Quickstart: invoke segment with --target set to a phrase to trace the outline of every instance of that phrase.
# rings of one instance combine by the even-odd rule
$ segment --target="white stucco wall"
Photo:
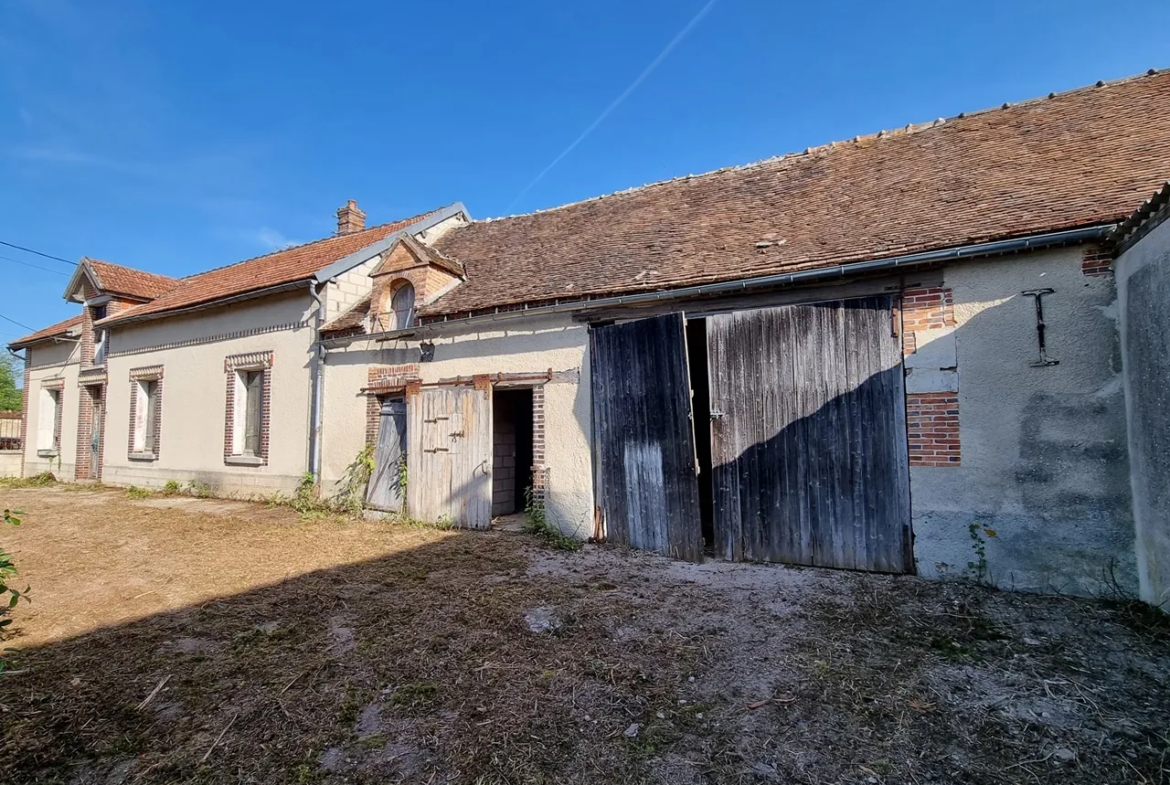
[[[1170,326],[1170,220],[1163,220],[1124,252],[1115,262],[1119,296],[1122,351],[1124,363],[1131,473],[1140,592],[1143,599],[1170,613]]]
[[[549,478],[545,505],[549,519],[564,532],[585,538],[592,534],[591,423],[590,416],[587,329],[565,316],[499,322],[496,326],[448,332],[434,338],[434,360],[420,364],[420,376],[424,382],[478,374],[579,371],[578,381],[555,381],[545,384],[545,462]],[[327,486],[338,481],[365,441],[366,398],[359,390],[367,386],[369,365],[394,365],[420,362],[417,341],[378,345],[368,341],[331,351],[326,364],[323,466],[322,476]]]
[[[104,483],[158,487],[170,480],[205,483],[220,494],[257,495],[293,490],[308,467],[307,453],[310,388],[309,360],[312,302],[306,290],[126,327],[115,332],[107,372]],[[224,440],[226,404],[225,358],[233,354],[273,351],[269,456],[267,466],[237,466],[224,463]],[[131,369],[163,365],[163,391],[159,458],[154,461],[131,460],[128,456],[130,421]]]
[[[39,343],[28,350],[29,386],[26,442],[23,446],[25,458],[24,475],[29,476],[51,471],[61,481],[72,481],[74,477],[80,389],[77,384],[79,365],[79,344],[73,341]],[[56,458],[38,457],[38,425],[41,413],[41,391],[44,380],[64,378],[60,449]]]
[[[21,476],[21,452],[16,450],[0,451],[0,477],[17,477]]]
[[[953,290],[956,327],[939,335],[940,351],[920,346],[920,353],[955,359],[958,373],[943,380],[958,386],[961,451],[961,467],[912,467],[910,478],[918,571],[927,576],[970,575],[969,563],[979,563],[971,526],[985,544],[987,579],[1003,587],[1037,591],[1088,594],[1111,592],[1113,579],[1126,591],[1136,586],[1115,288],[1110,277],[1085,277],[1081,271],[1081,249],[1076,247],[949,266],[944,271],[945,285]],[[1021,291],[1054,288],[1043,300],[1048,353],[1059,365],[1032,368],[1038,357],[1035,302]]]

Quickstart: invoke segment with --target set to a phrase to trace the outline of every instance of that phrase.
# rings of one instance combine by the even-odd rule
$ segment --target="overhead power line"
[[[76,266],[77,262],[53,255],[4,241],[0,239],[0,244],[14,249],[34,254],[38,256]]]
[[[709,0],[700,10],[621,94],[604,109],[601,113],[579,136],[547,166],[512,200],[507,209],[507,213],[538,183],[582,142],[615,110],[624,102],[627,98],[670,54],[673,50],[708,13],[719,0]]]
[[[26,325],[2,314],[0,314],[0,318],[2,318],[24,329],[36,332],[35,331],[34,328],[29,327]]]
[[[0,255],[0,260],[4,260],[35,269],[45,271],[64,276],[68,276],[69,273],[56,269],[43,267],[22,261],[11,257]]]

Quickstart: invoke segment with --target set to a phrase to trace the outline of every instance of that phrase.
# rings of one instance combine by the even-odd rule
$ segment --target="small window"
[[[413,325],[415,301],[415,288],[409,283],[404,283],[393,293],[391,301],[392,322],[388,329],[393,330],[407,329]]]
[[[158,413],[158,380],[139,380],[135,386],[135,417],[132,450],[137,453],[156,453],[156,420]]]
[[[257,456],[261,454],[262,406],[264,371],[246,371],[241,374],[244,390],[244,411],[245,415],[242,454],[250,456]]]
[[[108,345],[107,340],[107,332],[103,329],[94,327],[94,352],[93,365],[101,365],[105,363]],[[96,322],[106,317],[108,312],[107,305],[104,304],[92,307],[91,311],[92,315],[92,321]]]
[[[37,441],[38,451],[56,453],[59,449],[60,424],[61,416],[61,390],[41,389],[38,425],[38,434]]]

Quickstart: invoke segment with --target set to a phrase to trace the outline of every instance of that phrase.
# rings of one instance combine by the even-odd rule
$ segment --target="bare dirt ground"
[[[237,502],[160,498],[132,501],[117,492],[0,488],[0,505],[27,510],[22,528],[0,532],[35,600],[17,609],[17,670],[0,675],[0,782],[9,783],[853,783],[1170,783],[1170,624],[1130,604],[1006,594],[968,585],[759,565],[687,564],[593,545],[567,554],[522,534],[445,532],[390,523],[329,519],[303,521],[290,511]]]

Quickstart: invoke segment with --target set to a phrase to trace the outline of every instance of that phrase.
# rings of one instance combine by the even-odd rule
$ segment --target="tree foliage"
[[[5,352],[0,352],[0,411],[19,411],[22,407],[22,397],[21,392],[16,385],[16,377],[23,371],[19,367],[19,362],[12,355]]]

